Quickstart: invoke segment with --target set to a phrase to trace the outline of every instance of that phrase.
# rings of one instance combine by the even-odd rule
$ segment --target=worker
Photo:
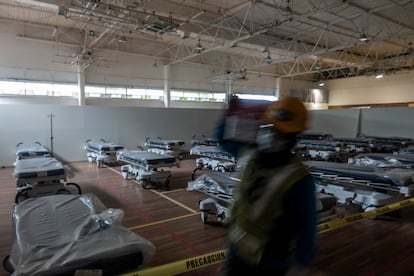
[[[292,151],[297,141],[297,135],[305,130],[308,116],[306,108],[297,97],[285,97],[278,101],[269,104],[260,121],[254,150],[250,155],[245,167],[241,173],[241,180],[239,188],[230,207],[230,216],[227,228],[227,257],[220,270],[222,275],[300,275],[304,274],[313,261],[316,241],[316,221],[315,184],[313,178],[301,161]]]

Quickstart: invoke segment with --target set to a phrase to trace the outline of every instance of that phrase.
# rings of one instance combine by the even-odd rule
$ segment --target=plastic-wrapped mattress
[[[104,275],[116,275],[122,272],[135,270],[143,263],[150,260],[156,251],[152,243],[120,225],[123,217],[123,211],[119,209],[107,209],[97,197],[91,194],[83,195],[57,195],[28,199],[19,204],[15,205],[13,212],[15,236],[8,263],[15,269],[13,275],[72,275],[76,269],[101,269]]]
[[[364,166],[388,168],[405,168],[409,169],[414,168],[414,155],[410,154],[403,154],[381,153],[368,153],[364,154],[360,154],[354,157],[349,163],[355,165]]]
[[[186,145],[184,144],[186,143],[182,140],[176,139],[156,139],[152,140],[148,140],[145,142],[145,146],[148,147],[155,147],[165,149],[171,149],[174,147]]]
[[[138,164],[143,166],[160,165],[165,164],[172,165],[176,163],[176,158],[173,156],[165,154],[159,154],[147,151],[133,150],[125,150],[127,151],[122,151],[118,153],[118,157],[117,155],[118,160],[130,163]]]
[[[13,174],[15,178],[19,179],[28,178],[33,178],[49,176],[56,176],[65,175],[65,170],[63,164],[56,159],[52,157],[33,157],[35,158],[16,160],[15,166]]]
[[[35,157],[47,156],[50,154],[49,150],[42,146],[37,144],[38,145],[24,146],[19,146],[16,152],[16,157],[17,159],[21,159]]]
[[[219,146],[214,146],[199,145],[192,147],[190,150],[190,154],[194,155],[207,156],[205,157],[219,158],[231,160],[235,159],[234,155],[226,151],[221,147]]]
[[[115,151],[124,149],[124,147],[115,143],[110,142],[96,141],[88,141],[86,144],[87,147],[94,150],[99,151]]]
[[[347,177],[360,180],[364,180],[379,183],[387,184],[397,186],[407,186],[413,184],[413,172],[405,169],[396,168],[390,169],[385,169],[373,167],[352,165],[353,164],[331,162],[327,161],[305,161],[304,164],[310,169],[312,173],[321,174],[332,175],[336,175],[340,177]]]

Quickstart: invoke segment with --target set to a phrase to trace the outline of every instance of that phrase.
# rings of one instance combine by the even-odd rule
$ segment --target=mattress
[[[155,254],[155,247],[148,241],[125,228],[121,224],[123,215],[123,211],[119,209],[107,209],[97,197],[92,194],[82,195],[57,195],[28,199],[15,206],[13,210],[15,225],[15,238],[13,242],[9,261],[15,270],[14,275],[62,275],[80,268],[87,268],[104,269],[104,275],[115,275],[127,269],[137,269],[139,265],[149,260]]]
[[[216,138],[208,137],[193,137],[191,141],[191,144],[195,146],[197,145],[214,146],[218,146],[219,144],[218,140]]]
[[[190,154],[195,155],[197,155],[209,157],[222,158],[232,160],[235,158],[232,154],[224,150],[222,147],[218,146],[214,146],[198,145],[199,146],[195,146],[190,149]]]
[[[176,139],[155,139],[153,140],[149,140],[145,142],[145,146],[150,147],[157,147],[166,149],[170,149],[173,147],[177,146],[181,146],[185,144],[186,143],[182,140]]]
[[[16,160],[13,176],[18,179],[29,178],[34,178],[50,176],[56,176],[65,175],[65,170],[63,164],[56,159],[52,157],[35,157],[33,158]]]
[[[381,167],[388,168],[392,167],[397,168],[414,168],[414,155],[408,154],[403,154],[381,153],[367,153],[365,154],[360,154],[354,157],[350,163],[356,165],[364,166]]]
[[[123,161],[129,163],[136,163],[145,166],[150,165],[169,164],[173,165],[172,164],[176,163],[176,158],[173,156],[165,154],[159,154],[147,151],[144,151],[135,150],[131,151],[122,151],[117,155],[118,160]]]
[[[373,167],[352,165],[353,164],[331,162],[327,161],[304,161],[304,164],[310,169],[312,173],[326,174],[330,174],[337,175],[341,177],[347,177],[359,180],[362,180],[371,182],[387,184],[397,186],[407,186],[413,184],[413,179],[412,181],[413,174],[410,170],[394,168],[392,169],[385,169]]]
[[[115,151],[124,149],[124,147],[120,145],[111,142],[95,141],[88,141],[86,145],[89,148],[98,151]]]
[[[238,188],[240,180],[240,172],[212,172],[210,173],[203,174],[194,180],[189,182],[187,186],[187,190],[192,191],[197,191],[212,195],[218,195],[232,197],[236,192]]]
[[[21,146],[17,149],[16,154],[17,159],[27,158],[28,157],[36,157],[45,156],[50,154],[49,150],[48,150],[44,147],[40,145],[35,145],[31,146]]]

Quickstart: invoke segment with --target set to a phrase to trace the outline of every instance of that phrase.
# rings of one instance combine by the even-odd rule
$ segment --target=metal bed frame
[[[165,189],[169,189],[169,187],[171,172],[160,168],[172,167],[174,166],[178,167],[179,163],[175,157],[167,154],[159,154],[147,151],[137,150],[125,150],[117,153],[117,160],[124,162],[128,165],[121,166],[121,172],[124,179],[132,178],[140,182],[144,189],[151,188],[153,183],[157,186],[164,185]]]
[[[71,182],[67,182],[67,176],[68,178],[67,170],[63,164],[53,157],[35,157],[28,159],[24,159],[16,161],[15,167],[13,175],[16,179],[17,192],[15,198],[15,203],[18,203],[21,197],[27,198],[52,195],[62,193],[71,193],[71,187],[75,187],[78,194],[81,194],[81,189],[78,184]]]
[[[87,152],[87,156],[88,162],[94,162],[94,160],[99,168],[103,164],[111,164],[116,163],[117,160],[116,155],[117,151],[125,149],[124,147],[115,143],[107,141],[103,139],[98,140],[100,141],[87,140],[84,148]]]

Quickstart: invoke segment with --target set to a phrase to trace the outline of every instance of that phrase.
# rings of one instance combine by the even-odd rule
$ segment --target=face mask
[[[256,141],[257,143],[257,147],[259,152],[270,153],[274,153],[286,151],[290,150],[292,146],[293,137],[290,135],[281,133],[275,130],[270,126],[266,126],[259,129]]]

